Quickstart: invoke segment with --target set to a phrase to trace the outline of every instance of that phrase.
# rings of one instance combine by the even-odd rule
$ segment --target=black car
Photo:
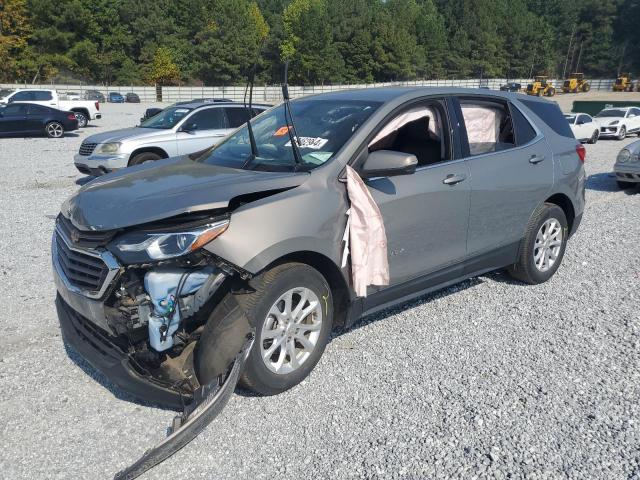
[[[140,99],[138,95],[136,93],[130,92],[125,95],[125,102],[130,103],[140,103]]]
[[[500,87],[500,91],[515,92],[519,92],[522,88],[521,84],[514,82],[510,82],[501,86]]]
[[[78,129],[78,120],[73,112],[67,112],[44,106],[27,103],[14,102],[6,106],[0,107],[0,137],[5,136],[18,136],[45,135],[50,138],[59,138],[63,136],[65,132],[76,130]]]

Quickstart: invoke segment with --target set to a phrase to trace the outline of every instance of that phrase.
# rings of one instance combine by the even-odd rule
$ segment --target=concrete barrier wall
[[[464,79],[462,80],[430,80],[403,82],[339,85],[301,86],[291,86],[289,90],[292,98],[314,94],[346,89],[367,88],[398,85],[411,86],[445,86],[471,88],[487,87],[491,89],[497,89],[503,84],[510,82],[520,83],[524,88],[532,79]],[[234,101],[243,101],[245,90],[245,86],[209,87],[186,87],[172,86],[162,88],[163,102],[168,103],[199,98],[227,98]],[[156,102],[156,88],[152,86],[115,86],[52,84],[33,85],[15,84],[2,84],[1,87],[16,88],[52,88],[61,93],[70,92],[83,94],[86,90],[98,90],[106,96],[108,92],[115,91],[124,94],[131,92],[138,94],[142,102],[149,103]],[[279,86],[254,86],[254,102],[276,103],[282,100],[281,90]],[[589,79],[592,90],[599,90],[610,91],[616,79]],[[551,80],[558,91],[562,85],[562,80]]]

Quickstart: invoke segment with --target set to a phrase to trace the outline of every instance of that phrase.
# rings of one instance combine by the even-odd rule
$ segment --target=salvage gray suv
[[[159,160],[100,177],[84,186],[65,202],[56,223],[52,244],[59,319],[65,341],[116,384],[141,399],[176,408],[188,403],[200,386],[224,381],[241,352],[244,364],[238,375],[242,385],[263,395],[277,394],[304,380],[318,362],[335,327],[345,328],[366,315],[489,271],[505,268],[516,278],[531,285],[547,281],[560,267],[568,240],[578,227],[584,208],[584,147],[576,140],[556,103],[507,93],[461,89],[385,88],[336,92],[303,98],[269,109],[202,154]],[[368,288],[366,295],[356,296],[343,242],[350,202],[345,181],[348,164],[359,174],[382,216],[386,232],[389,285]]]

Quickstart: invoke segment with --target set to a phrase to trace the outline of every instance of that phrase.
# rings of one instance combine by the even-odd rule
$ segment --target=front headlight
[[[105,143],[98,146],[96,150],[96,153],[110,154],[118,152],[121,144],[116,142],[112,142],[114,143]]]
[[[627,163],[631,158],[631,153],[628,149],[624,149],[619,152],[619,153],[616,160],[616,163]]]
[[[614,125],[615,125],[619,124],[619,120],[614,120],[616,121],[613,121],[609,124],[613,126]]]
[[[220,235],[228,228],[229,219],[220,221],[187,231],[165,232],[132,232],[124,235],[115,242],[114,247],[117,251],[119,257],[126,263],[138,263],[146,261],[170,259],[194,252]]]

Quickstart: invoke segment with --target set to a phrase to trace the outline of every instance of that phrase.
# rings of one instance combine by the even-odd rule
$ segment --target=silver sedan
[[[618,155],[614,166],[614,170],[618,186],[622,189],[632,188],[640,184],[640,139],[624,147]]]

